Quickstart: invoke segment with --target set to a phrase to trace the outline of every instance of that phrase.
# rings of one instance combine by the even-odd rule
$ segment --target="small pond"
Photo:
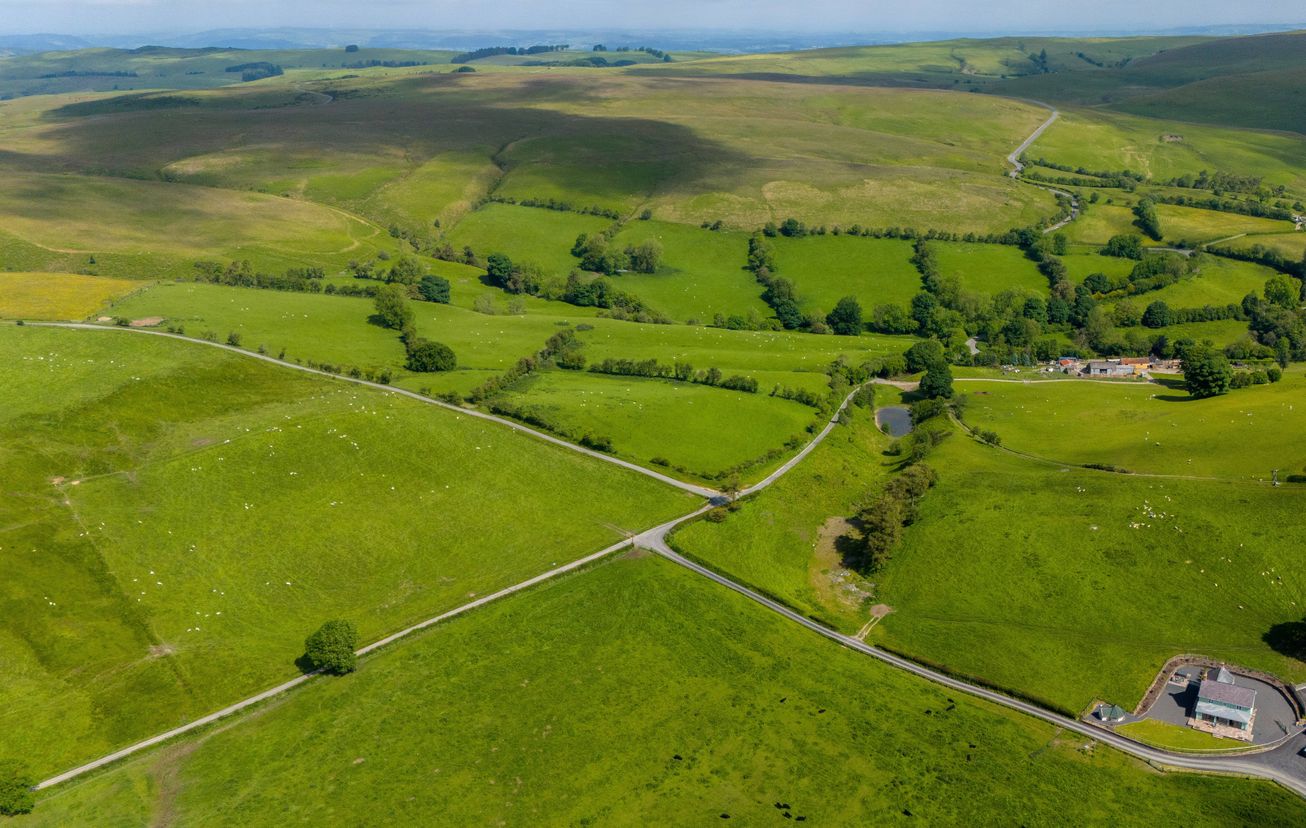
[[[910,409],[904,406],[889,406],[878,409],[876,413],[876,424],[884,431],[893,437],[900,437],[911,432],[913,428]]]

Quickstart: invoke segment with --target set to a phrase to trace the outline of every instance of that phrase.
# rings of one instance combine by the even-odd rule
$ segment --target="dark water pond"
[[[876,422],[879,427],[893,437],[899,437],[910,433],[913,429],[910,411],[907,407],[899,406],[891,406],[878,409],[876,413]]]

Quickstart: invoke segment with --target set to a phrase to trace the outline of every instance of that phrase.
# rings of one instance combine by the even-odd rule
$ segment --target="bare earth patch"
[[[812,562],[809,568],[809,582],[823,604],[843,610],[859,610],[871,595],[871,584],[860,575],[844,565],[842,556],[838,548],[839,539],[853,532],[855,527],[847,518],[840,516],[828,517],[821,527],[814,545]]]
[[[160,316],[152,316],[130,321],[129,326],[137,328],[146,327],[154,327],[160,325],[165,319]]]

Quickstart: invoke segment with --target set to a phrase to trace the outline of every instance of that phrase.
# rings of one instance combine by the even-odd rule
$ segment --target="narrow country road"
[[[520,430],[544,440],[637,471],[709,499],[693,511],[606,548],[413,625],[357,650],[363,656],[467,611],[520,592],[565,573],[575,571],[629,546],[647,549],[749,599],[827,639],[926,680],[1042,720],[1103,743],[1144,761],[1167,767],[1261,778],[1276,782],[1306,798],[1306,762],[1298,754],[1306,745],[1306,735],[1299,733],[1272,751],[1251,755],[1215,757],[1174,753],[1145,746],[1105,729],[1051,712],[1032,704],[946,675],[833,630],[743,585],[682,556],[666,542],[672,530],[700,516],[722,501],[722,493],[682,482],[523,427],[511,421],[471,411],[390,386],[334,375],[230,346],[163,332],[116,328],[80,323],[41,323],[56,327],[98,330],[118,330],[157,335],[220,348],[290,368],[403,395]],[[54,786],[200,728],[285,693],[314,678],[311,673],[290,680],[230,706],[40,782],[37,790]],[[740,493],[755,494],[777,482],[827,438],[859,389],[849,393],[824,427],[801,451],[765,479]]]
[[[1023,701],[955,678],[869,645],[853,637],[836,632],[738,583],[680,555],[666,543],[667,529],[660,527],[636,537],[635,543],[748,598],[795,623],[844,646],[879,660],[891,666],[932,682],[1017,711],[1106,744],[1132,756],[1157,765],[1198,771],[1231,774],[1262,778],[1277,782],[1302,797],[1306,797],[1306,762],[1296,755],[1306,744],[1306,735],[1298,734],[1277,749],[1261,754],[1222,757],[1179,754],[1152,748],[1096,726],[1060,715]]]
[[[1012,179],[1020,180],[1025,167],[1020,158],[1028,149],[1060,116],[1059,110],[1047,103],[1030,99],[1015,99],[1049,109],[1050,116],[1014,150],[1007,158],[1008,163],[1013,167],[1008,174]],[[1070,200],[1070,212],[1067,217],[1043,230],[1045,235],[1059,230],[1078,218],[1080,207],[1078,198],[1070,192],[1034,182],[1027,182],[1038,188]]]

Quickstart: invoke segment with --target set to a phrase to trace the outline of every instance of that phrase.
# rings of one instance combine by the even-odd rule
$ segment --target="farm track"
[[[1005,159],[1013,167],[1008,176],[1022,182],[1021,174],[1026,166],[1020,160],[1021,155],[1049,128],[1060,118],[1059,110],[1050,104],[1031,99],[1016,99],[1021,101],[1043,107],[1050,110],[1050,116]],[[1078,218],[1080,209],[1079,200],[1073,193],[1033,182],[1027,182],[1038,188],[1070,200],[1071,204],[1070,214],[1064,219],[1044,229],[1043,234],[1049,234],[1063,228]]]
[[[76,323],[32,323],[63,328],[124,331],[161,336],[212,346],[283,366],[402,395],[517,429],[549,442],[642,473],[709,500],[687,514],[591,554],[411,626],[359,649],[358,655],[366,655],[455,616],[597,562],[616,551],[629,547],[646,549],[743,596],[829,640],[928,681],[1041,720],[1112,747],[1157,767],[1258,778],[1275,782],[1306,799],[1306,762],[1297,755],[1306,745],[1306,734],[1298,733],[1273,750],[1250,756],[1196,756],[1153,748],[1094,725],[1047,710],[1036,705],[954,677],[844,635],[676,552],[666,540],[673,530],[707,512],[722,500],[719,492],[683,482],[528,429],[510,421],[461,408],[397,388],[331,374],[218,343],[163,332]],[[317,674],[309,672],[180,727],[155,736],[38,783],[38,791],[65,782],[279,696],[311,680]],[[859,388],[849,393],[824,427],[800,452],[762,481],[742,491],[741,496],[758,493],[778,481],[827,438],[852,401]]]

